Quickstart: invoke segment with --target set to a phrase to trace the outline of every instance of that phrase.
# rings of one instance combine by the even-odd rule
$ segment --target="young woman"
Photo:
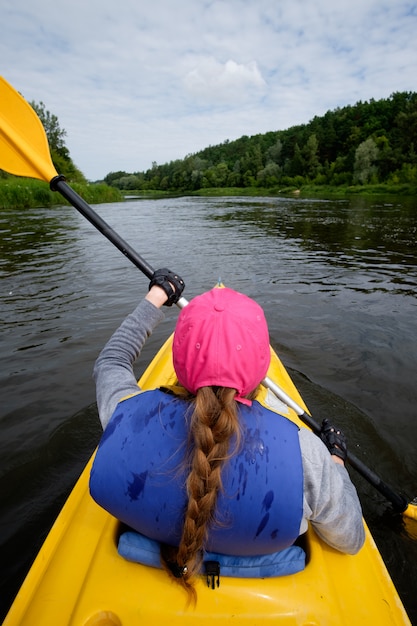
[[[179,385],[173,388],[141,392],[132,369],[147,338],[163,317],[161,306],[174,304],[182,294],[183,280],[166,269],[156,272],[147,295],[124,321],[100,353],[94,368],[99,415],[104,431],[101,446],[105,472],[93,468],[91,482],[93,497],[114,515],[142,534],[161,543],[161,559],[168,572],[193,594],[193,577],[200,569],[204,551],[246,556],[276,553],[291,546],[311,522],[318,535],[337,550],[354,555],[365,541],[362,514],[356,491],[344,466],[346,447],[344,436],[325,420],[321,438],[256,402],[257,389],[267,372],[270,361],[269,333],[263,311],[253,300],[228,288],[214,289],[195,298],[180,312],[173,340],[173,362]]]

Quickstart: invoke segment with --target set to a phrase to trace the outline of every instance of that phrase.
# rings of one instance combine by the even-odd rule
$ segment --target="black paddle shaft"
[[[408,500],[401,494],[395,491],[370,469],[359,459],[348,450],[347,455],[347,460],[351,466],[392,503],[395,510],[399,512],[404,512],[408,506]],[[274,382],[270,378],[265,378],[263,384],[268,388],[288,407],[292,408],[299,417],[316,435],[320,436],[321,427],[319,423],[288,395]]]
[[[112,243],[146,276],[150,279],[153,277],[154,269],[124,240],[67,184],[63,176],[57,176],[51,180],[50,187],[53,191],[57,191],[92,224]]]
[[[408,507],[408,500],[400,494],[396,492],[358,458],[349,451],[347,453],[347,460],[352,467],[360,474],[383,495],[391,502],[395,510],[402,512]],[[320,434],[320,426],[308,413],[304,412],[298,416],[305,423],[318,435]]]

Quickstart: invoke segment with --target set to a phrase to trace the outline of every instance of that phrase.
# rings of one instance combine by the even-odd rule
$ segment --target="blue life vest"
[[[90,476],[90,493],[97,503],[127,525],[149,538],[175,546],[179,544],[187,498],[185,483],[186,479],[186,455],[188,436],[187,416],[191,407],[187,401],[157,389],[140,393],[119,403],[101,439]],[[242,426],[242,441],[238,453],[225,463],[222,471],[223,491],[218,495],[215,521],[209,532],[207,550],[230,555],[255,555],[270,554],[284,549],[293,544],[298,536],[303,509],[303,473],[297,426],[287,419],[267,409],[255,401],[251,406],[239,405],[239,415]]]

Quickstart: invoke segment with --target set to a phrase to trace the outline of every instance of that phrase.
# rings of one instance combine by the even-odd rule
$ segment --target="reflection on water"
[[[258,231],[283,239],[291,246],[295,246],[299,255],[306,255],[309,263],[326,263],[335,268],[363,271],[368,275],[369,291],[374,291],[380,285],[381,289],[389,289],[386,284],[392,284],[392,289],[403,293],[405,289],[410,289],[409,295],[416,295],[417,237],[417,218],[415,205],[408,200],[401,203],[372,203],[356,198],[352,208],[352,201],[288,200],[273,201],[244,203],[244,211],[236,211],[236,207],[228,201],[223,203],[226,212],[210,216],[226,224],[240,223],[246,232],[251,228],[256,229],[252,234],[258,238]],[[338,281],[334,281],[334,286],[338,287]],[[342,286],[349,287],[349,283]]]
[[[211,287],[218,279],[256,299],[265,308],[272,343],[291,373],[317,421],[326,416],[335,419],[346,432],[353,451],[388,482],[412,498],[417,492],[416,419],[417,394],[413,378],[417,365],[415,345],[417,277],[417,205],[415,199],[331,201],[264,198],[185,198],[137,201],[99,206],[96,211],[154,267],[169,266],[185,278],[187,299]],[[0,215],[1,239],[1,382],[0,437],[1,543],[7,565],[2,573],[2,613],[5,609],[81,468],[100,437],[91,372],[97,354],[114,329],[146,291],[148,282],[123,256],[70,206],[48,209],[5,211]],[[402,520],[392,515],[386,501],[362,479],[353,475],[361,496],[365,515],[410,614],[417,620],[417,606],[412,582],[417,576],[417,548]],[[137,376],[175,325],[177,309],[166,309],[166,318],[147,343],[137,369]]]

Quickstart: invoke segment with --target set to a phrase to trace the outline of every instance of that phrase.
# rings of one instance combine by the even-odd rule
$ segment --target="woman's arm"
[[[365,537],[361,506],[356,490],[344,466],[336,456],[334,460],[321,440],[308,430],[303,428],[299,434],[302,455],[304,476],[304,509],[306,518],[310,520],[317,534],[331,546],[342,552],[353,554],[357,553],[363,545]]]
[[[164,315],[159,309],[167,301],[167,295],[160,287],[154,286],[136,308],[122,323],[104,347],[96,361],[93,374],[96,384],[96,393],[99,416],[103,429],[105,429],[118,403],[122,398],[139,391],[132,366],[139,356],[145,342],[159,322],[163,319]]]

